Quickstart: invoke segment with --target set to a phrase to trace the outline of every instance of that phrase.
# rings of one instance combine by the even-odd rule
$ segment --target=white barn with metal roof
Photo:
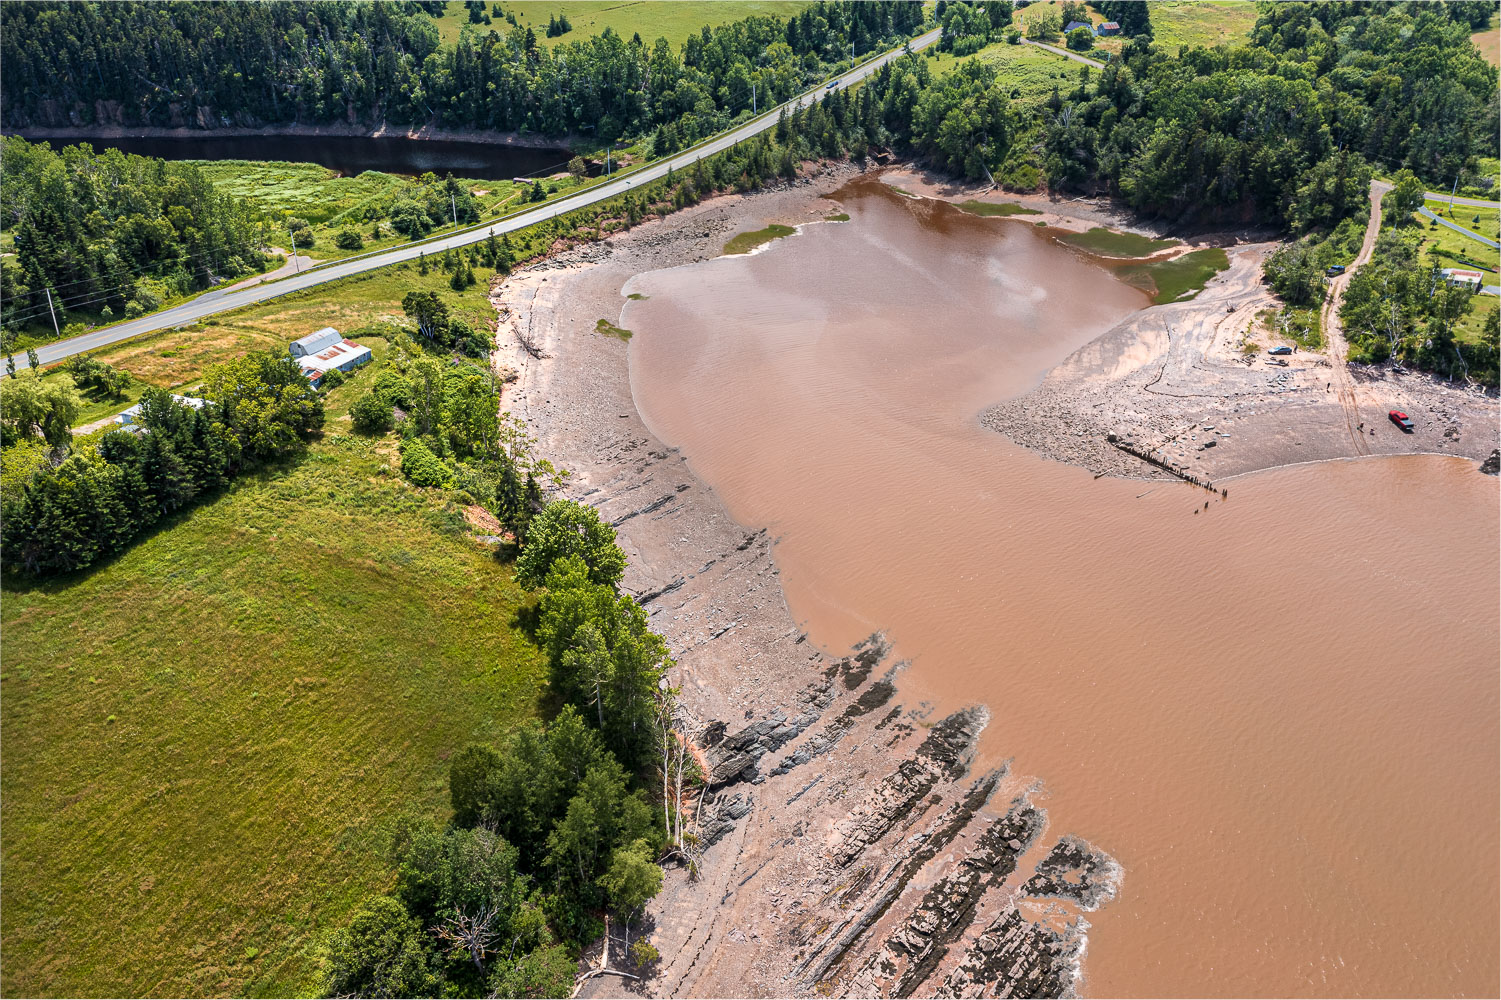
[[[295,358],[301,358],[312,355],[325,348],[341,342],[343,338],[337,329],[330,327],[326,327],[299,339],[290,344],[290,353]]]

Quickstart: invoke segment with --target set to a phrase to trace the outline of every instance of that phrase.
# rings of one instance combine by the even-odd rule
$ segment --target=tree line
[[[1493,386],[1498,384],[1498,354],[1501,350],[1501,332],[1498,328],[1498,309],[1493,303],[1487,311],[1478,340],[1467,341],[1456,338],[1456,324],[1475,307],[1476,289],[1446,282],[1437,264],[1423,258],[1409,211],[1380,233],[1370,260],[1352,275],[1341,302],[1340,318],[1352,349],[1351,361],[1370,363],[1390,360],[1415,366],[1452,379],[1462,379]]]
[[[692,855],[692,836],[682,829],[684,787],[699,779],[680,734],[674,691],[662,683],[671,661],[663,639],[649,629],[644,610],[617,587],[626,562],[612,529],[587,505],[557,499],[537,514],[516,565],[522,585],[541,588],[535,626],[536,642],[547,654],[561,707],[551,721],[528,720],[494,743],[473,743],[452,756],[449,769],[450,821],[408,820],[397,824],[387,855],[395,876],[392,891],[368,899],[331,936],[325,949],[323,986],[326,996],[570,996],[580,947],[600,937],[602,916],[611,913],[625,922],[626,954],[611,957],[611,968],[638,970],[660,957],[644,939],[630,944],[631,923],[662,887],[664,858]]]
[[[54,309],[61,325],[70,310],[128,318],[158,309],[164,300],[202,289],[217,281],[266,269],[264,220],[247,203],[218,192],[194,165],[126,154],[112,149],[97,154],[86,143],[58,151],[8,135],[0,140],[4,169],[0,174],[0,225],[14,234],[15,259],[0,262],[0,319],[7,327],[49,322]]]
[[[910,36],[924,19],[920,3],[821,0],[789,18],[757,16],[699,31],[676,48],[665,40],[624,39],[613,31],[552,47],[541,46],[530,28],[480,31],[466,25],[456,46],[442,47],[433,18],[419,5],[381,1],[337,4],[189,2],[83,5],[28,1],[7,5],[7,30],[0,42],[0,112],[9,126],[103,124],[218,127],[225,120],[247,128],[276,123],[385,122],[562,134],[585,129],[605,141],[670,122],[682,122],[695,136],[712,133],[750,104],[754,82],[762,105],[788,98],[822,75],[827,66]]]
[[[123,429],[106,430],[93,447],[80,447],[55,466],[44,464],[4,507],[3,561],[39,578],[79,570],[128,546],[137,536],[161,519],[207,496],[245,472],[295,452],[323,422],[323,402],[289,355],[254,351],[246,356],[209,367],[203,382],[203,405],[198,408],[178,402],[166,390],[148,389],[142,396],[136,420],[145,434]],[[57,451],[67,447],[72,416],[51,420],[57,406],[67,409],[69,390],[57,385],[31,393],[10,384],[2,395],[7,437],[33,439],[38,431],[37,412],[24,409],[28,396],[51,397],[40,415],[42,432]]]

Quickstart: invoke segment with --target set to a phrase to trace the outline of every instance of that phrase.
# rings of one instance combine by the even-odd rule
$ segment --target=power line
[[[720,115],[733,116],[746,109],[745,105],[756,102],[754,81],[750,89],[742,88],[733,95],[719,111]],[[811,87],[788,97],[782,103],[797,102],[794,111],[818,104],[820,99],[827,100],[828,94],[818,95],[816,90]],[[75,303],[75,308],[107,300],[114,294],[134,284],[133,280],[128,283],[95,290],[96,294]],[[23,322],[39,317],[46,310],[34,309],[29,312],[13,313],[3,319],[12,322],[19,321]],[[158,268],[181,265],[184,260],[196,260],[215,254],[214,250],[208,250],[195,254],[191,254],[172,262],[163,262]],[[544,167],[529,174],[519,176],[538,178],[556,172],[556,167],[566,167],[567,163],[560,163],[550,167]],[[664,153],[643,162],[643,166],[677,155],[681,150],[670,153]],[[230,247],[259,250],[260,246],[242,243],[228,243]],[[410,246],[432,239],[439,239],[443,237],[425,236],[420,239],[408,241],[404,246]],[[97,279],[77,279],[60,287],[87,283]],[[398,249],[404,244],[398,245],[378,251],[383,253]],[[136,278],[148,275],[129,272]],[[325,263],[331,264],[343,262],[331,260]],[[859,65],[858,61],[851,65],[851,69]],[[693,142],[706,140],[694,138]],[[716,133],[725,129],[715,129]],[[60,286],[47,286],[55,289]],[[725,128],[733,127],[730,123]]]

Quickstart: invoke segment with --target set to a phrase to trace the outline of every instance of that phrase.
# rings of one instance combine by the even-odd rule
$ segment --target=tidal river
[[[911,663],[901,680],[905,702],[931,701],[941,710],[981,701],[993,711],[982,752],[1040,780],[1053,827],[1095,841],[1125,866],[1120,897],[1093,915],[1083,991],[1096,995],[1496,995],[1498,966],[1498,485],[1465,460],[1415,456],[1301,466],[1233,479],[1229,499],[1202,509],[1205,494],[1186,486],[1107,479],[1035,456],[977,422],[987,405],[1026,391],[1054,364],[1148,301],[1101,266],[1038,235],[1026,222],[974,218],[863,181],[841,193],[853,221],[813,225],[751,257],[724,258],[635,277],[626,289],[648,297],[625,305],[633,395],[651,430],[685,456],[743,525],[770,527],[791,611],[823,648],[836,651],[880,628]]]

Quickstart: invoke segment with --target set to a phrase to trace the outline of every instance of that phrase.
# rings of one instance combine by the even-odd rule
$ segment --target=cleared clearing
[[[305,995],[311,986],[320,934],[388,877],[379,854],[388,824],[401,810],[446,811],[446,756],[472,739],[489,737],[536,711],[544,680],[544,662],[517,625],[526,597],[511,580],[512,569],[475,541],[460,509],[442,493],[411,488],[392,470],[396,439],[353,436],[345,411],[374,375],[370,365],[329,395],[326,431],[302,457],[249,478],[157,528],[120,556],[79,575],[38,585],[6,575],[0,605],[0,792],[6,807],[0,888],[1,989],[8,995]],[[158,385],[201,377],[204,365],[254,347],[277,346],[329,322],[347,331],[395,312],[405,290],[440,286],[467,319],[486,308],[483,283],[455,296],[440,273],[391,270],[322,290],[323,297],[280,301],[230,316],[223,324],[149,338],[106,353],[105,358]],[[385,341],[364,340],[380,355]]]

